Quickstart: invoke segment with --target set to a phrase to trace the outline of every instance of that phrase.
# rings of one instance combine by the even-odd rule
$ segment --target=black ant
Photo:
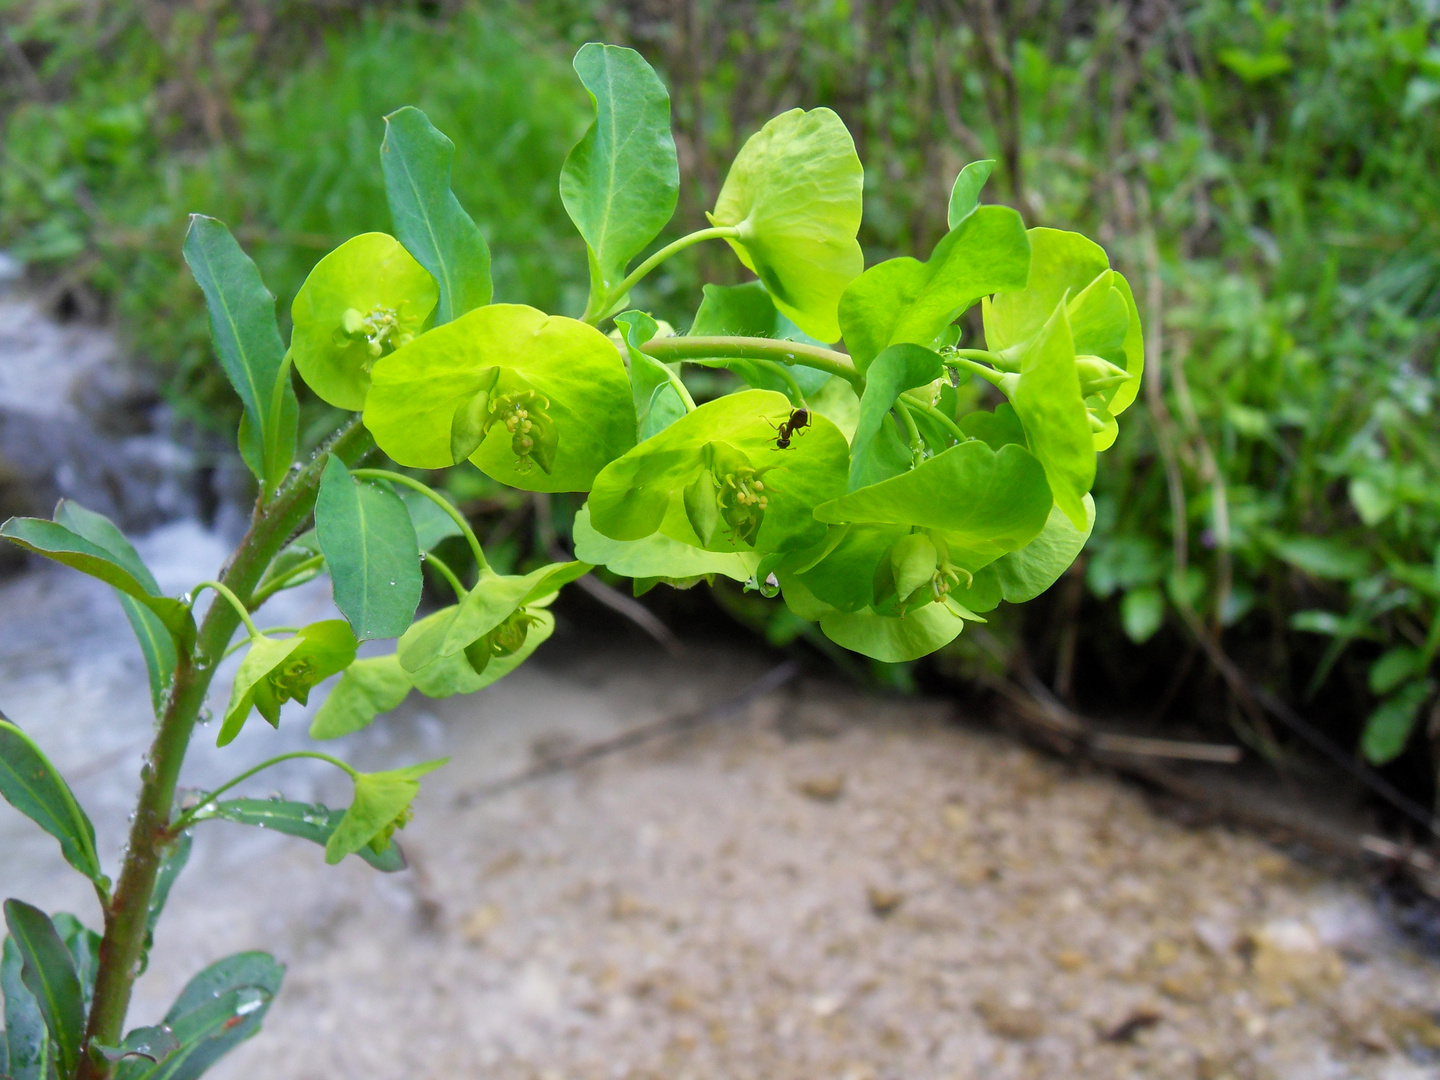
[[[798,408],[791,411],[787,419],[777,426],[767,419],[768,423],[777,431],[776,449],[785,450],[790,446],[793,439],[805,428],[810,427],[811,419],[808,409],[804,408]]]

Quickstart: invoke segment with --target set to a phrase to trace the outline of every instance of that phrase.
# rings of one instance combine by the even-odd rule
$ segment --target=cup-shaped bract
[[[783,449],[778,446],[776,428],[792,414],[789,400],[774,391],[749,390],[708,402],[609,465],[596,479],[589,502],[591,523],[596,531],[615,540],[639,540],[658,532],[676,540],[713,551],[778,551],[807,546],[823,537],[826,528],[814,520],[813,507],[843,493],[848,465],[848,444],[834,424],[819,415]],[[713,517],[709,516],[704,500],[708,498]],[[697,530],[711,531],[708,541]]]
[[[549,492],[588,490],[599,471],[634,445],[636,428],[628,375],[614,343],[589,325],[522,305],[500,304],[478,308],[424,335],[375,364],[363,419],[382,450],[403,466],[440,469],[456,463],[452,450],[458,415],[480,424],[485,434],[468,459],[494,479],[518,489]],[[481,408],[469,408],[478,394],[488,395]]]
[[[864,268],[862,251],[856,238],[862,215],[863,170],[850,135],[837,114],[826,108],[807,111],[796,108],[774,118],[746,142],[733,163],[709,219],[716,226],[737,226],[738,236],[728,240],[744,265],[761,279],[777,307],[804,332],[821,341],[834,342],[841,336],[837,313],[840,296]]]
[[[370,385],[370,371],[377,360],[421,335],[438,302],[438,287],[433,277],[392,236],[374,231],[354,237],[323,257],[310,273],[292,303],[291,358],[304,381],[319,397],[338,408],[357,410],[363,408]]]
[[[239,734],[253,706],[273,726],[278,726],[281,706],[290,699],[307,704],[309,690],[325,679],[342,671],[354,661],[357,644],[348,624],[342,620],[327,620],[306,625],[290,638],[278,639],[260,636],[252,642],[235,677],[231,696],[217,740],[219,746],[227,745]]]
[[[1028,229],[1031,251],[1031,269],[1025,289],[994,296],[982,304],[987,348],[1018,359],[1043,330],[1063,300],[1081,376],[1084,404],[1102,428],[1093,435],[1095,450],[1108,449],[1119,431],[1113,419],[1136,400],[1144,365],[1144,339],[1138,309],[1126,278],[1111,269],[1104,249],[1079,233],[1043,228]]]

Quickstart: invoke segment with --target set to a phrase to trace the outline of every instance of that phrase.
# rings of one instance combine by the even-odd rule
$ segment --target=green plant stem
[[[699,230],[681,237],[655,252],[641,263],[617,285],[604,294],[601,304],[594,308],[588,307],[581,320],[596,326],[614,313],[614,309],[634,286],[667,258],[705,240],[738,236],[740,230],[734,226],[722,226]]]
[[[199,629],[194,650],[180,649],[171,685],[171,692],[141,774],[142,784],[130,832],[126,857],[113,898],[105,913],[105,926],[97,960],[96,982],[85,1034],[85,1047],[98,1043],[119,1045],[147,932],[147,917],[163,849],[169,839],[169,823],[181,768],[219,658],[242,620],[234,605],[212,603]],[[356,416],[303,468],[289,479],[275,498],[255,511],[249,530],[222,574],[223,582],[238,598],[250,595],[275,555],[311,515],[328,451],[351,463],[373,450],[373,441]],[[83,1054],[75,1080],[102,1080],[113,1072],[113,1065],[88,1052]]]
[[[907,405],[903,399],[897,398],[894,404],[894,409],[903,422],[909,441],[909,447],[913,454],[923,453],[924,443],[913,417]]]
[[[323,555],[317,554],[304,560],[266,584],[254,593],[250,602],[251,611],[257,609],[267,600],[277,592],[287,587],[288,582],[313,569],[317,569],[325,564]]]
[[[352,476],[363,478],[387,480],[407,487],[428,498],[443,510],[460,528],[482,573],[489,569],[481,544],[464,516],[447,500],[425,484],[402,474],[383,469],[364,468],[352,470]]]
[[[857,371],[848,355],[820,346],[769,338],[714,336],[673,336],[653,339],[640,348],[647,354],[666,363],[678,360],[739,359],[765,360],[787,366],[798,365],[817,369],[847,379],[860,394],[865,386],[864,376]]]
[[[672,370],[668,365],[664,365],[670,384],[684,404],[687,412],[693,412],[696,408],[696,403],[677,372]]]
[[[460,580],[447,563],[432,552],[422,554],[422,562],[434,567],[447,581],[454,591],[458,601],[463,601],[467,592]]]
[[[169,825],[169,832],[172,837],[176,836],[195,820],[197,815],[222,795],[262,771],[289,760],[308,758],[322,761],[340,768],[354,779],[359,775],[358,771],[344,761],[323,753],[310,751],[297,751],[279,755],[267,760],[238,775],[207,794],[203,800],[190,810],[182,814]]]
[[[267,626],[260,632],[265,635],[279,633],[298,633],[301,628],[296,626]],[[254,638],[248,638],[232,643],[225,651],[221,658],[226,659],[252,642]]]
[[[251,640],[261,636],[261,632],[253,621],[246,605],[227,586],[220,582],[207,580],[198,584],[191,592],[192,601],[204,589],[212,589],[233,608],[246,629]]]
[[[1006,373],[999,372],[985,364],[977,362],[966,356],[956,355],[950,358],[953,362],[977,373],[997,387],[1001,385]],[[971,352],[978,352],[978,350],[971,350]]]
[[[903,396],[907,404],[914,408],[918,408],[937,423],[944,427],[955,437],[958,442],[965,442],[969,438],[953,419],[932,404],[916,399],[907,393]]]

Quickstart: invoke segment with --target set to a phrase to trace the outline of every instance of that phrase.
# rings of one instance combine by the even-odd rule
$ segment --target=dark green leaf
[[[265,490],[271,490],[283,480],[295,455],[298,416],[275,315],[275,299],[264,284],[257,268],[220,220],[192,214],[184,245],[184,257],[206,298],[213,342],[222,367],[243,403],[249,431],[241,437],[242,454]]]
[[[1430,679],[1409,681],[1397,692],[1385,700],[1367,719],[1361,741],[1361,747],[1366,759],[1374,765],[1383,765],[1393,760],[1401,754],[1413,731],[1420,710],[1433,691],[1435,684]]]
[[[323,561],[315,558],[321,554],[314,528],[304,532],[284,547],[273,559],[255,590],[256,595],[267,595],[278,590],[273,587],[275,582],[280,582],[279,589],[293,588],[312,580],[324,571]]]
[[[283,979],[284,968],[263,952],[240,953],[210,966],[189,982],[163,1020],[181,1046],[158,1065],[133,1059],[120,1063],[115,1080],[195,1080],[238,1044],[256,1034]]]
[[[174,883],[187,864],[193,847],[193,838],[188,831],[182,833],[170,844],[164,848],[154,887],[148,908],[146,921],[147,935],[152,935],[162,914]]]
[[[69,952],[81,987],[84,1010],[87,1017],[98,969],[101,938],[99,934],[85,926],[73,915],[66,913],[58,913],[51,918],[52,924]]]
[[[85,1020],[83,994],[70,954],[47,914],[15,898],[4,903],[5,920],[22,959],[21,979],[36,1001],[55,1046],[61,1075],[72,1075],[78,1061]]]
[[[392,843],[391,834],[408,818],[410,806],[420,789],[419,779],[445,764],[449,759],[439,759],[395,770],[360,775],[355,778],[355,795],[351,806],[347,809],[326,843],[326,861],[331,864],[339,863],[348,855]]]
[[[423,588],[417,539],[408,508],[387,484],[354,480],[342,461],[332,454],[325,468],[315,506],[316,535],[332,580],[336,605],[346,616],[358,640],[397,637],[411,625]]]
[[[177,657],[173,639],[157,615],[132,596],[117,590],[118,599],[139,643],[148,672],[154,709],[158,715],[161,710],[165,692],[173,675]],[[152,575],[126,537],[108,518],[84,508],[72,500],[62,499],[55,509],[54,521],[111,553],[149,593],[158,594],[160,590]]]
[[[874,359],[867,374],[865,389],[861,398],[859,419],[852,441],[848,488],[853,490],[886,478],[894,458],[893,453],[886,455],[886,465],[875,462],[876,443],[887,415],[902,391],[930,383],[941,376],[942,364],[939,355],[924,347],[913,344],[898,344],[891,346]]]
[[[461,529],[454,519],[431,499],[406,487],[399,494],[409,513],[416,533],[418,549],[422,552],[430,552],[444,539],[462,535]]]
[[[412,686],[411,678],[401,665],[396,653],[383,656],[357,660],[347,668],[314,717],[310,730],[311,738],[319,740],[333,739],[363,729],[379,714],[395,708],[404,700]]]
[[[978,207],[980,194],[996,163],[994,159],[984,159],[967,164],[956,177],[949,200],[947,216],[948,229],[953,230]]]
[[[187,607],[175,599],[156,595],[125,564],[124,559],[58,523],[35,518],[10,518],[0,528],[1,536],[32,552],[62,563],[107,583],[139,601],[156,614],[172,634],[184,640],[193,640],[194,624]]]
[[[589,248],[591,270],[591,305],[594,309],[624,277],[627,264],[659,233],[674,213],[680,182],[676,150],[670,127],[670,100],[664,84],[635,50],[592,42],[583,46],[574,57],[574,68],[591,96],[597,118],[567,156],[559,183],[564,206]]]
[[[0,961],[0,989],[3,993],[9,1070],[13,1080],[59,1080],[55,1057],[55,1048],[37,1001],[22,979],[23,959],[15,939],[7,938],[3,944],[3,957]]]
[[[0,717],[0,795],[59,841],[63,855],[70,865],[96,883],[104,882],[104,878],[96,852],[93,825],[79,805],[65,780],[29,737],[12,723]]]
[[[215,819],[271,830],[325,846],[347,811],[322,806],[275,799],[233,799],[208,806],[195,816],[197,821]],[[375,868],[384,872],[395,872],[406,868],[404,855],[392,839],[379,853],[367,847],[359,852],[361,858]]]
[[[1415,675],[1421,674],[1426,666],[1426,658],[1420,650],[1406,646],[1400,646],[1389,650],[1378,658],[1369,670],[1368,682],[1372,693],[1379,695],[1388,694],[1403,682]]]
[[[1276,555],[1291,565],[1316,578],[1342,580],[1354,580],[1364,576],[1368,569],[1369,560],[1365,551],[1339,538],[1303,535],[1276,538],[1270,546]]]
[[[386,133],[380,150],[387,198],[398,239],[411,256],[434,277],[440,286],[436,324],[446,323],[473,309],[490,303],[492,292],[490,252],[483,236],[451,190],[451,171],[455,145],[419,110],[407,105],[386,117]]]

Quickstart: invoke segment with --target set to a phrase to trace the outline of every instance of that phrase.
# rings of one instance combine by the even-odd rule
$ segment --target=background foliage
[[[190,209],[229,219],[287,308],[308,264],[348,234],[389,225],[373,157],[383,113],[406,101],[422,107],[459,147],[454,187],[497,250],[496,295],[578,315],[585,302],[584,256],[565,219],[552,176],[585,123],[585,101],[565,63],[575,45],[598,37],[639,47],[670,84],[683,177],[674,235],[702,226],[736,148],[766,118],[794,105],[834,107],[853,132],[868,175],[862,242],[875,257],[927,249],[943,232],[947,186],[968,159],[1000,160],[986,197],[1014,203],[1031,223],[1078,229],[1098,238],[1134,284],[1150,337],[1145,415],[1101,461],[1096,535],[1074,576],[991,630],[1000,652],[1088,707],[1230,724],[1268,754],[1285,756],[1284,740],[1245,713],[1203,659],[1202,634],[1341,741],[1390,766],[1418,794],[1432,790],[1429,740],[1406,735],[1435,721],[1431,675],[1440,629],[1440,465],[1435,360],[1440,321],[1440,8],[1431,0],[1360,0],[1342,5],[1224,0],[793,0],[537,0],[528,4],[222,3],[205,0],[4,0],[0,241],[71,305],[115,315],[134,353],[162,373],[173,400],[199,414],[224,397],[207,370],[201,302],[174,255]],[[701,249],[666,266],[635,298],[663,319],[695,308],[699,277],[736,273],[723,251]],[[953,674],[996,662],[967,635],[939,667]],[[520,532],[530,508],[490,496],[501,532]],[[778,642],[796,631],[784,616],[746,607]]]

